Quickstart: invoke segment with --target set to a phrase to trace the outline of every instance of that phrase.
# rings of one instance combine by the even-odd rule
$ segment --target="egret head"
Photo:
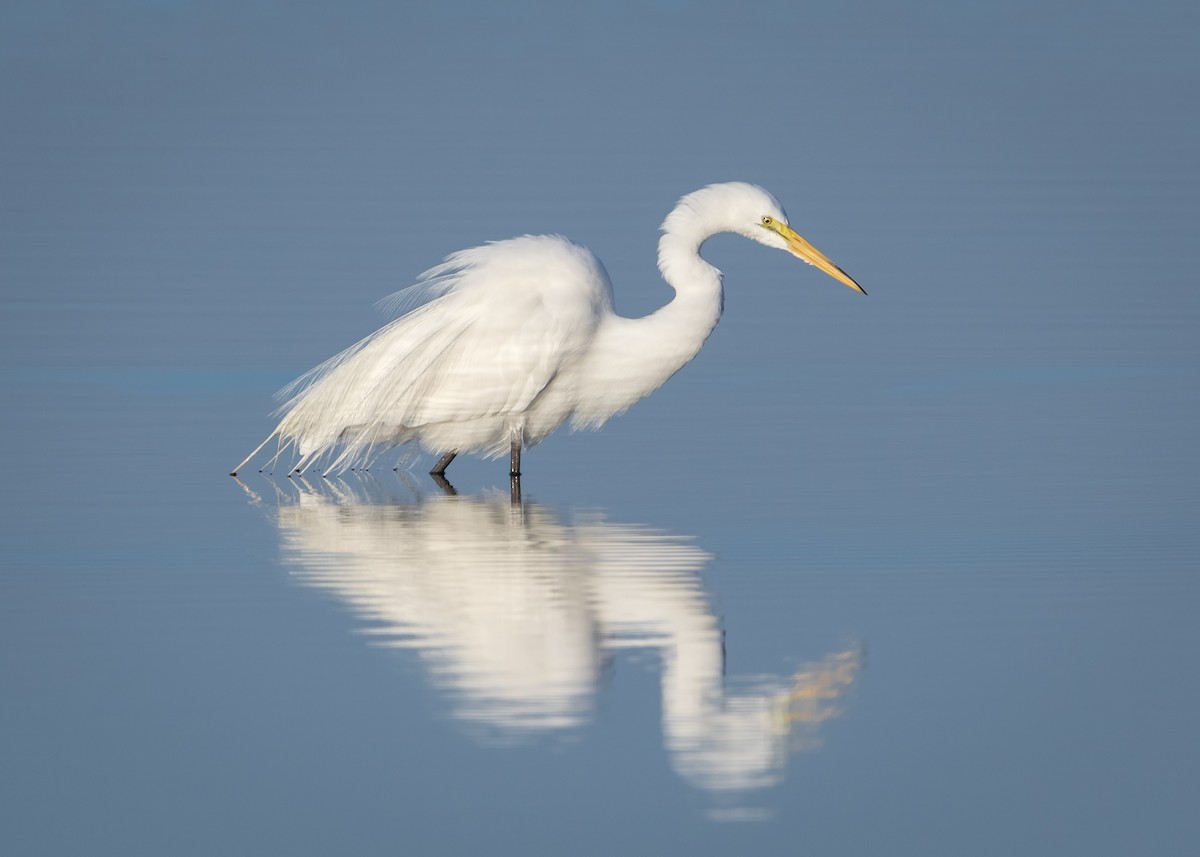
[[[855,290],[866,295],[864,290],[847,274],[789,226],[786,220],[772,214],[763,214],[758,221],[762,237],[754,236],[761,242],[787,251]]]
[[[784,250],[799,258],[860,293],[866,293],[853,279],[793,229],[789,225],[787,217],[782,208],[774,197],[760,188],[749,186],[760,192],[759,211],[755,227],[748,232],[741,233],[771,247]]]
[[[853,279],[790,227],[787,216],[778,200],[763,188],[749,183],[731,182],[713,184],[685,196],[664,225],[665,230],[686,219],[705,224],[707,232],[728,230],[742,235],[767,246],[786,251],[857,291],[866,293]]]

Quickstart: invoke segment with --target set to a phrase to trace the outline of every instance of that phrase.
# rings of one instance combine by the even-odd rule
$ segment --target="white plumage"
[[[442,458],[434,472],[441,474],[455,454],[466,452],[495,457],[510,451],[512,475],[519,475],[520,454],[570,419],[575,427],[595,428],[649,394],[694,357],[720,318],[722,302],[721,274],[699,256],[700,245],[714,233],[729,231],[795,254],[857,290],[862,288],[787,226],[787,217],[774,197],[754,184],[715,184],[683,197],[663,224],[658,257],[660,272],[677,293],[673,301],[646,318],[628,319],[614,314],[611,282],[601,262],[590,251],[560,236],[523,236],[457,252],[421,276],[416,285],[398,295],[403,302],[425,302],[304,375],[280,392],[286,399],[277,428],[239,468],[277,437],[281,454],[292,448],[298,455],[297,471],[322,461],[325,472],[363,465],[385,450],[414,441]]]

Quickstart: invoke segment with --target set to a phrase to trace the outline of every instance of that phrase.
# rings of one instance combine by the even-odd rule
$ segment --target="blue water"
[[[759,5],[743,11],[686,1],[611,13],[541,6],[413,12],[357,3],[331,11],[260,4],[12,4],[0,13],[0,434],[8,455],[0,519],[0,843],[5,854],[520,854],[815,853],[1111,855],[1191,853],[1200,833],[1193,806],[1200,783],[1198,514],[1200,122],[1188,106],[1200,80],[1200,16],[1184,5],[995,8]],[[758,181],[782,199],[795,226],[867,288],[865,299],[789,258],[727,235],[705,247],[726,276],[726,316],[700,356],[658,392],[597,434],[558,434],[526,454],[522,506],[511,505],[504,463],[456,460],[451,496],[426,477],[427,458],[330,481],[227,471],[271,429],[272,392],[381,323],[373,304],[455,249],[524,232],[563,231],[603,258],[625,314],[647,313],[669,297],[653,270],[655,228],[678,196],[713,180]]]

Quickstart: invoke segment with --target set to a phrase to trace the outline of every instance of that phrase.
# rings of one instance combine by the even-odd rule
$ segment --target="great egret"
[[[611,283],[601,261],[587,249],[557,235],[527,235],[457,252],[419,277],[418,284],[397,295],[424,302],[285,387],[281,423],[234,471],[233,475],[274,438],[281,454],[292,447],[300,458],[294,469],[300,473],[316,461],[327,461],[326,473],[366,464],[382,451],[414,441],[440,458],[430,473],[440,477],[457,454],[467,452],[496,458],[509,451],[511,477],[519,477],[521,451],[538,443],[569,419],[575,428],[596,428],[655,390],[695,356],[720,319],[723,305],[722,274],[699,255],[702,244],[712,235],[729,231],[794,255],[859,292],[866,292],[849,276],[791,228],[781,204],[766,190],[746,182],[717,183],[683,196],[662,224],[658,252],[658,269],[677,295],[665,306],[644,318],[626,318],[615,314]]]

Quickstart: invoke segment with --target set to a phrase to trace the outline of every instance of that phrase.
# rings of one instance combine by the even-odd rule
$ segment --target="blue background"
[[[1197,839],[1197,458],[1200,15],[1192,3],[664,3],[460,3],[420,8],[383,3],[6,2],[0,17],[0,433],[7,455],[0,509],[0,845],[17,854],[479,853],[692,853],[1185,854]],[[596,708],[572,734],[495,748],[463,730],[417,654],[367,647],[351,607],[296,577],[281,553],[277,506],[295,503],[297,488],[252,475],[256,506],[225,473],[271,429],[272,391],[379,325],[373,304],[455,249],[520,233],[558,231],[592,247],[608,266],[623,314],[642,315],[670,299],[654,268],[655,228],[681,194],[722,179],[759,182],[784,201],[793,224],[871,292],[865,299],[787,257],[726,235],[705,248],[726,275],[726,317],[700,356],[659,392],[595,435],[558,434],[526,455],[526,494],[564,523],[587,513],[687,538],[714,557],[699,572],[704,595],[724,631],[728,676],[783,675],[846,646],[866,646],[868,661],[817,748],[792,755],[784,782],[747,798],[760,822],[714,823],[710,796],[680,780],[663,749],[656,658],[621,653],[596,691]],[[466,497],[505,483],[502,463],[460,460],[453,477]],[[387,468],[377,478],[404,508],[420,502]]]

